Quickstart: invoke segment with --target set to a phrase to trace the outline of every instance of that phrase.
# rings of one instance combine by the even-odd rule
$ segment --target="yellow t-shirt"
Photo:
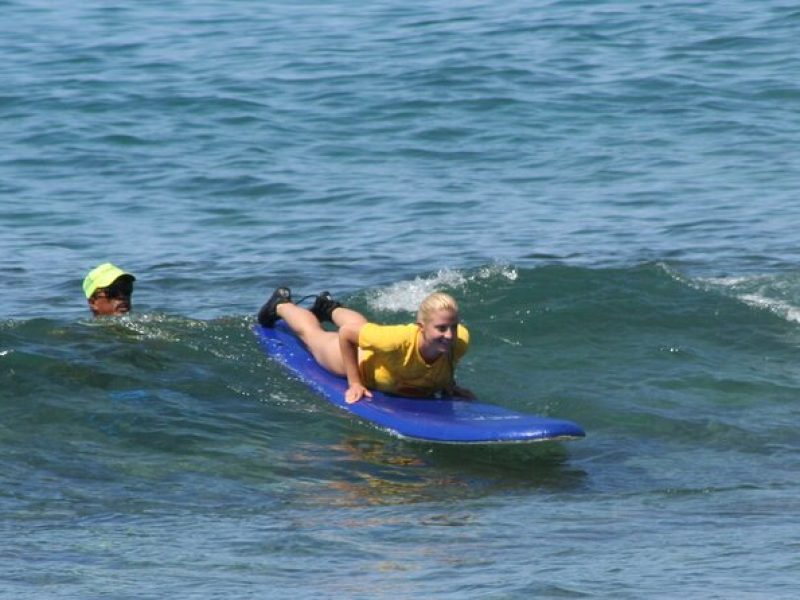
[[[466,353],[469,343],[469,333],[466,327],[459,323],[453,359],[446,355],[439,356],[433,363],[427,364],[418,351],[418,337],[422,334],[417,324],[399,325],[379,325],[367,322],[361,329],[359,335],[359,366],[363,382],[366,387],[400,395],[421,397],[435,394],[450,385],[453,380],[453,369],[458,360]]]

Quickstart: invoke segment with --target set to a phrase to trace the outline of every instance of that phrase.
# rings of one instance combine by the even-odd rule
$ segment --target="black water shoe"
[[[284,303],[292,301],[291,296],[291,290],[287,287],[278,287],[273,293],[266,303],[263,305],[258,314],[258,321],[262,326],[269,327],[273,327],[275,323],[279,318],[276,311],[277,306]]]
[[[321,323],[327,321],[332,322],[332,313],[334,309],[342,306],[342,304],[334,299],[328,291],[324,291],[319,294],[310,310],[317,318]]]

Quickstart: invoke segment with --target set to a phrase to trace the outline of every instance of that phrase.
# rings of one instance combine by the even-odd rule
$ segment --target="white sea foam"
[[[435,291],[444,289],[456,292],[463,289],[471,282],[479,281],[499,276],[512,281],[517,279],[518,273],[515,268],[505,265],[494,265],[481,268],[473,273],[466,274],[459,270],[443,269],[427,277],[417,277],[412,280],[401,281],[379,290],[368,301],[371,307],[376,310],[392,312],[415,312],[420,303],[426,296]]]
[[[788,321],[800,323],[800,307],[791,299],[796,297],[796,282],[783,276],[759,275],[749,276],[730,276],[699,278],[692,281],[695,287],[706,290],[715,290],[731,296],[749,306],[762,310],[768,311]]]
[[[766,297],[756,293],[751,294],[744,294],[737,296],[740,300],[749,305],[757,308],[767,310],[789,321],[793,322],[800,323],[800,309],[786,301]]]

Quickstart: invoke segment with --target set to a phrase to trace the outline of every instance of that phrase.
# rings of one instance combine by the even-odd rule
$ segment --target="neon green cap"
[[[133,275],[123,270],[111,263],[107,262],[100,265],[90,271],[85,278],[83,282],[83,290],[87,298],[90,298],[97,288],[103,288],[108,286],[121,277],[126,277],[133,281],[136,279]]]

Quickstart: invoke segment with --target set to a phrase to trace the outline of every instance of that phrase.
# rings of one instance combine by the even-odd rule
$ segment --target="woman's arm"
[[[469,400],[476,400],[475,394],[470,390],[457,385],[455,381],[455,374],[456,362],[452,356],[450,358],[451,362],[452,376],[450,385],[443,391],[446,396],[465,398]],[[455,346],[455,353],[458,358],[463,358],[467,351],[469,346],[469,342],[470,338],[468,329],[459,323],[458,330],[459,336]]]
[[[373,394],[362,384],[358,363],[358,342],[360,330],[363,324],[346,324],[339,329],[339,340],[341,353],[348,382],[348,388],[345,394],[345,401],[349,404],[355,403],[365,396],[371,398]]]

